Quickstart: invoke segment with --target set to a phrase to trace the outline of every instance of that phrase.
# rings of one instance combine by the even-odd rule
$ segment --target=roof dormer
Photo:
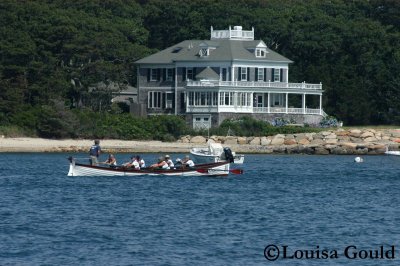
[[[197,54],[201,57],[206,57],[210,55],[210,51],[216,49],[216,47],[204,42],[203,42],[199,44],[199,54]]]
[[[262,58],[266,57],[267,51],[267,47],[263,41],[260,41],[257,45],[254,50],[255,56],[258,58]]]

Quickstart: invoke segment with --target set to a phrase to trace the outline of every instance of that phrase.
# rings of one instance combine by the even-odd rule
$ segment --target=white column
[[[288,112],[288,93],[286,93],[286,115]]]
[[[288,67],[286,70],[286,82],[289,83],[289,79],[288,77],[289,73],[288,75],[289,69]]]
[[[267,105],[267,113],[270,113],[270,92],[268,92],[268,97],[267,102],[268,100]]]
[[[220,99],[220,93],[221,92],[217,91],[217,112],[219,113]]]
[[[320,115],[322,115],[322,93],[320,96]]]
[[[255,109],[256,110],[254,106],[254,94],[252,91],[250,95],[251,101],[251,105],[253,112],[254,113],[255,113]]]
[[[186,108],[185,112],[187,112],[189,103],[189,93],[190,92],[186,91],[186,96],[185,94],[186,102]]]
[[[234,73],[234,68],[232,65],[231,70],[231,81],[234,81],[235,76]]]
[[[303,94],[302,97],[302,102],[303,114],[306,114],[305,105],[306,107],[306,94]]]

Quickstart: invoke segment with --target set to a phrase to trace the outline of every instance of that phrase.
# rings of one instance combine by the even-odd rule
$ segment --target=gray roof
[[[196,75],[196,79],[201,80],[201,79],[208,80],[219,80],[220,77],[219,76],[214,70],[209,67],[206,68]]]
[[[139,60],[134,63],[139,64],[172,64],[176,62],[193,61],[203,62],[224,61],[248,61],[271,62],[292,63],[292,61],[285,57],[267,48],[267,53],[265,58],[256,57],[254,53],[254,49],[262,40],[248,41],[233,40],[225,39],[219,40],[187,40]],[[214,47],[217,49],[210,49],[210,54],[205,57],[199,57],[200,45],[205,43],[210,47]]]

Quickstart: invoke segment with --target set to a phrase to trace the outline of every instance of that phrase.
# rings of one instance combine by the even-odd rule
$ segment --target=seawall
[[[385,129],[381,130],[369,129],[353,129],[349,130],[339,129],[337,130],[329,130],[316,133],[286,134],[280,134],[272,136],[256,137],[227,137],[211,136],[210,141],[221,143],[226,146],[230,146],[234,151],[242,153],[291,154],[316,154],[320,155],[337,154],[355,154],[359,155],[364,154],[375,155],[384,153],[387,147],[390,150],[399,150],[400,138],[400,129]],[[193,143],[197,142],[204,145],[206,139],[200,136],[194,137],[185,136],[178,141]]]

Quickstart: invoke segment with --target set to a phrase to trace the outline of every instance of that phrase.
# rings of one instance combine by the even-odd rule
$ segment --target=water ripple
[[[364,164],[354,164],[352,156],[306,156],[246,155],[245,175],[232,175],[226,178],[190,177],[67,177],[67,154],[11,154],[0,154],[0,194],[2,198],[0,209],[0,260],[2,265],[72,265],[137,265],[263,265],[267,263],[263,255],[263,249],[267,244],[288,245],[293,249],[321,247],[331,249],[341,249],[350,244],[372,249],[381,245],[396,245],[398,241],[400,216],[398,190],[400,180],[398,176],[399,158],[380,156],[366,156]],[[359,265],[360,261],[341,259],[326,263]],[[293,263],[300,265],[319,265],[320,261],[299,260]],[[147,162],[157,158],[157,154],[145,154]],[[363,260],[362,265],[375,265],[377,261]],[[121,161],[129,156],[125,154],[117,154]],[[286,265],[288,261],[280,260],[277,264]]]

